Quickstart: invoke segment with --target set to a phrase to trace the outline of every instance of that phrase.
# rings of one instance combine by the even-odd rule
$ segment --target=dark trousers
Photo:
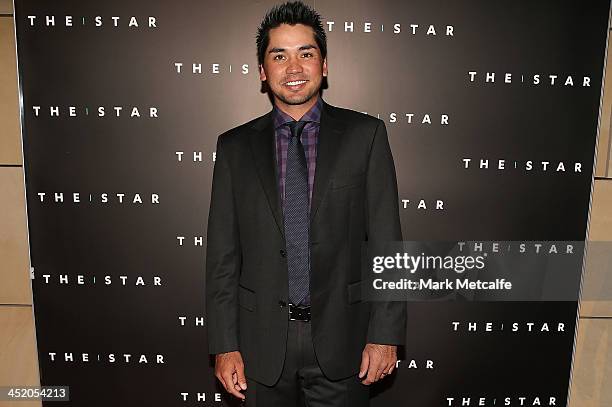
[[[273,386],[267,386],[247,378],[248,387],[244,394],[246,395],[245,407],[369,407],[369,386],[363,385],[356,375],[344,379],[333,381],[325,377],[317,362],[311,337],[311,323],[302,321],[289,321],[287,348],[283,370],[279,381]]]

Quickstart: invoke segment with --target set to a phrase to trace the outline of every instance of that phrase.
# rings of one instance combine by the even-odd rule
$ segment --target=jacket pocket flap
[[[331,189],[335,189],[348,187],[362,184],[365,179],[365,173],[361,173],[359,174],[353,174],[337,176],[332,178],[331,183]]]

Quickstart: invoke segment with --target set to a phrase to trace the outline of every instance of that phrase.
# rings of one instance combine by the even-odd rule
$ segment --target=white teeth
[[[302,81],[295,81],[287,82],[286,85],[291,86],[293,86],[301,84],[307,82],[304,80],[300,80]]]

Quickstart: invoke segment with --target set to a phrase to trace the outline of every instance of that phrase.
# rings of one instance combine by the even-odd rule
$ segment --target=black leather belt
[[[299,320],[297,321],[302,321],[306,322],[310,321],[311,317],[310,306],[296,305],[289,303],[289,320],[294,321]]]

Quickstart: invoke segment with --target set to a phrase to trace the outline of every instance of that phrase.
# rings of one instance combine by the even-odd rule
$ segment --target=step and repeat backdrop
[[[95,2],[22,0],[15,3],[25,173],[35,318],[42,385],[70,385],[70,401],[44,404],[76,406],[138,405],[159,406],[220,406],[236,404],[216,382],[206,343],[207,320],[204,293],[205,236],[217,135],[272,109],[258,77],[255,30],[274,1],[116,1]],[[397,171],[404,240],[481,242],[474,250],[489,250],[496,241],[514,241],[528,254],[551,254],[552,241],[582,241],[586,240],[608,29],[609,1],[450,1],[333,0],[309,2],[321,13],[328,38],[329,77],[322,96],[327,102],[377,116],[386,123]],[[409,301],[407,344],[394,376],[371,386],[372,406],[564,406],[568,399],[578,303],[575,298],[563,301],[476,301],[458,295],[437,301]]]

